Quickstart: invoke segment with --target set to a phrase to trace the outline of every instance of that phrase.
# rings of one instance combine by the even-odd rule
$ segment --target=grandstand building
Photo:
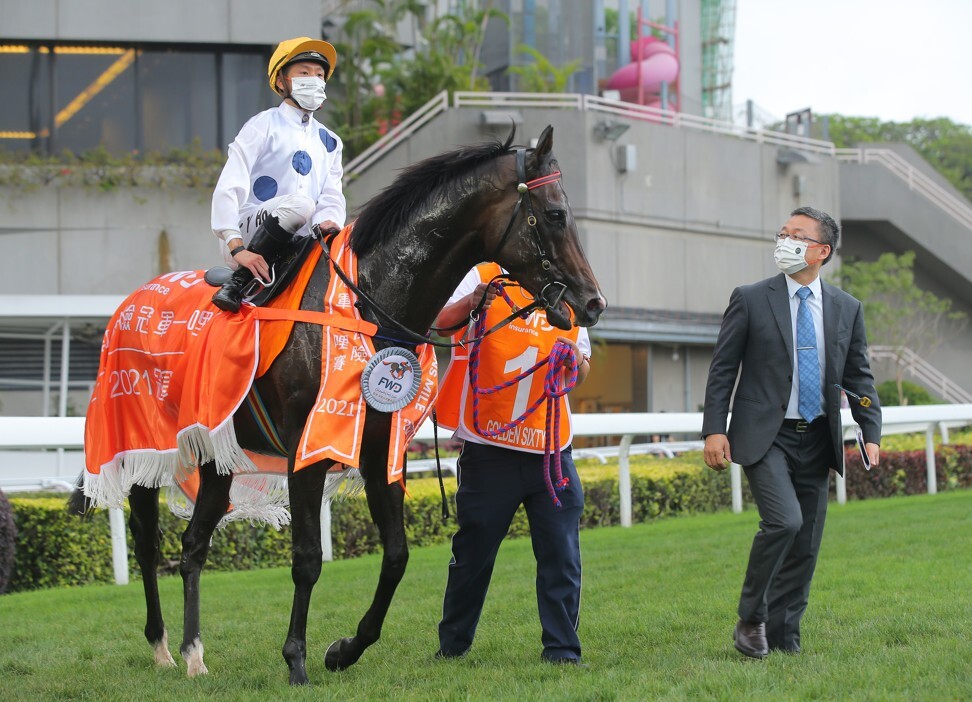
[[[711,350],[732,288],[775,274],[772,235],[794,207],[808,203],[834,214],[843,223],[843,240],[831,273],[843,255],[872,261],[883,252],[917,251],[916,282],[972,316],[972,249],[957,244],[972,236],[972,206],[912,150],[899,144],[842,152],[826,141],[732,124],[731,56],[734,3],[728,0],[497,0],[491,4],[509,15],[512,23],[490,22],[480,58],[493,92],[444,94],[390,132],[383,144],[347,161],[345,188],[351,212],[389,183],[397,169],[452,146],[505,137],[512,122],[523,144],[552,123],[555,147],[581,238],[610,307],[592,333],[596,348],[591,378],[571,396],[575,409],[584,412],[640,411],[696,412],[701,406]],[[19,164],[16,156],[102,149],[112,154],[226,146],[247,118],[277,101],[265,83],[265,65],[275,41],[304,34],[337,40],[349,11],[366,3],[315,0],[137,3],[126,0],[0,0],[0,86],[5,99],[0,107],[0,258],[11,263],[0,281],[0,413],[11,415],[83,412],[96,369],[102,325],[120,298],[162,271],[204,268],[221,262],[209,230],[209,192],[165,177],[165,166],[123,184],[85,185],[58,173]],[[972,331],[967,329],[911,363],[911,376],[946,401],[972,401]],[[607,86],[631,58],[622,37],[653,35],[671,49],[655,49],[677,59],[678,77],[633,99],[629,88]],[[565,93],[521,94],[514,69],[527,61],[522,44],[534,47],[557,65],[579,62]],[[420,43],[417,25],[402,22],[398,39],[405,50]],[[429,13],[450,11],[455,2],[427,2]],[[875,368],[887,379],[880,349],[875,349]],[[607,29],[611,12],[617,17],[617,31]],[[636,10],[652,24],[638,25]]]

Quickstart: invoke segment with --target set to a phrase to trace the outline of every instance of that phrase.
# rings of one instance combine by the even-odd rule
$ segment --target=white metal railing
[[[479,107],[497,109],[510,109],[532,107],[599,112],[642,121],[727,135],[763,144],[783,146],[821,154],[834,155],[837,150],[832,142],[798,136],[770,130],[752,129],[709,118],[578,93],[531,93],[455,91],[453,95],[452,108]],[[357,176],[434,117],[448,108],[448,94],[443,91],[345,166],[346,176]]]
[[[907,184],[910,189],[920,194],[968,228],[972,229],[972,206],[964,198],[958,197],[941,186],[932,179],[913,166],[891,149],[862,147],[851,149],[836,149],[837,160],[845,162],[882,165]]]
[[[602,112],[633,119],[731,136],[761,143],[790,147],[811,152],[833,155],[836,150],[832,142],[804,137],[771,130],[754,129],[710,118],[626,102],[613,100],[591,95],[582,95],[583,110]]]
[[[573,418],[574,435],[622,437],[618,448],[620,513],[622,526],[631,526],[631,484],[629,460],[633,438],[637,435],[699,435],[702,424],[702,413],[614,413],[610,414],[575,414]],[[937,490],[934,444],[935,431],[941,432],[943,442],[947,442],[947,427],[972,425],[972,404],[953,404],[883,408],[883,434],[926,431],[926,464],[928,493],[935,494]],[[0,417],[0,449],[83,449],[84,417]],[[111,510],[110,518],[116,583],[128,583],[127,553],[122,510]],[[742,511],[741,468],[734,463],[730,470],[733,511]],[[328,505],[322,508],[322,537],[325,541],[325,553],[329,552],[331,535]],[[844,408],[841,412],[846,439],[854,439],[855,427],[850,410]],[[426,421],[415,435],[416,440],[428,440],[434,437],[431,421]],[[836,484],[838,504],[847,501],[844,479],[838,476]],[[22,475],[26,479],[37,478],[39,489],[46,476]]]
[[[353,177],[361,174],[366,168],[379,159],[390,150],[440,113],[448,109],[448,92],[443,90],[428,102],[413,113],[399,124],[392,128],[382,137],[346,165],[344,171],[346,176]]]
[[[484,92],[456,91],[453,95],[453,107],[457,108],[468,107],[482,107],[505,108],[525,107],[562,108],[578,110],[583,109],[582,95],[571,93],[530,93],[508,92]]]
[[[944,401],[956,403],[972,403],[972,394],[961,387],[924,359],[909,348],[878,345],[869,347],[870,356],[872,360],[891,360],[903,368],[915,379],[939,394]]]

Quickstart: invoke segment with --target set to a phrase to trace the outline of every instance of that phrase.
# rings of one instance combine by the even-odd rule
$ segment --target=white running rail
[[[909,188],[923,196],[968,228],[972,230],[972,205],[966,200],[951,193],[905,160],[891,149],[862,147],[853,149],[836,149],[836,155],[839,161],[864,164],[878,164],[886,168],[907,184]]]
[[[632,526],[631,480],[629,459],[634,435],[700,434],[703,413],[618,413],[614,414],[578,414],[573,417],[574,436],[621,436],[618,454],[620,515],[622,526]],[[947,443],[947,427],[972,425],[972,404],[955,404],[883,408],[883,434],[926,431],[926,463],[928,492],[934,495],[937,491],[934,440],[935,431],[941,432],[943,443]],[[84,417],[0,417],[0,449],[83,449]],[[114,570],[117,584],[128,584],[127,550],[123,511],[112,508],[110,516]],[[25,481],[36,480],[39,490],[44,479],[34,471],[13,469],[0,484],[22,488]],[[742,512],[741,468],[733,463],[730,472],[733,511]],[[326,560],[329,560],[331,538],[328,502],[322,506],[322,536]],[[846,440],[854,438],[854,423],[849,408],[841,411]],[[426,440],[434,437],[431,421],[426,421],[419,429],[414,438]],[[843,478],[838,476],[836,483],[837,501],[842,505],[846,500],[846,486]]]
[[[871,358],[875,360],[892,360],[905,369],[913,378],[938,394],[947,402],[966,404],[972,403],[972,394],[961,387],[924,359],[909,348],[878,345],[869,347]]]

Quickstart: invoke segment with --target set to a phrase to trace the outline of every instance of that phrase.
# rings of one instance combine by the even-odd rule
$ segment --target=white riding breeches
[[[276,216],[282,229],[299,236],[310,236],[311,232],[308,223],[316,208],[316,203],[308,196],[294,193],[275,197],[256,205],[247,205],[240,210],[240,230],[245,245],[249,244],[255,232],[268,216]],[[234,269],[239,267],[230,255],[225,243],[220,243],[223,258],[227,265]]]

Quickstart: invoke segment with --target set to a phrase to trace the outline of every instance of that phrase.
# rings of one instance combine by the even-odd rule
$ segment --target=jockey
[[[269,282],[271,265],[286,252],[295,235],[308,236],[344,226],[347,205],[342,191],[342,139],[321,124],[312,115],[325,102],[325,81],[331,77],[338,58],[334,46],[324,41],[301,37],[280,42],[269,61],[268,74],[270,87],[284,99],[279,106],[257,114],[246,122],[229,148],[229,154],[214,191],[211,222],[214,234],[220,239],[224,259],[236,272],[211,299],[218,308],[236,313],[240,307],[244,288],[256,277]]]

